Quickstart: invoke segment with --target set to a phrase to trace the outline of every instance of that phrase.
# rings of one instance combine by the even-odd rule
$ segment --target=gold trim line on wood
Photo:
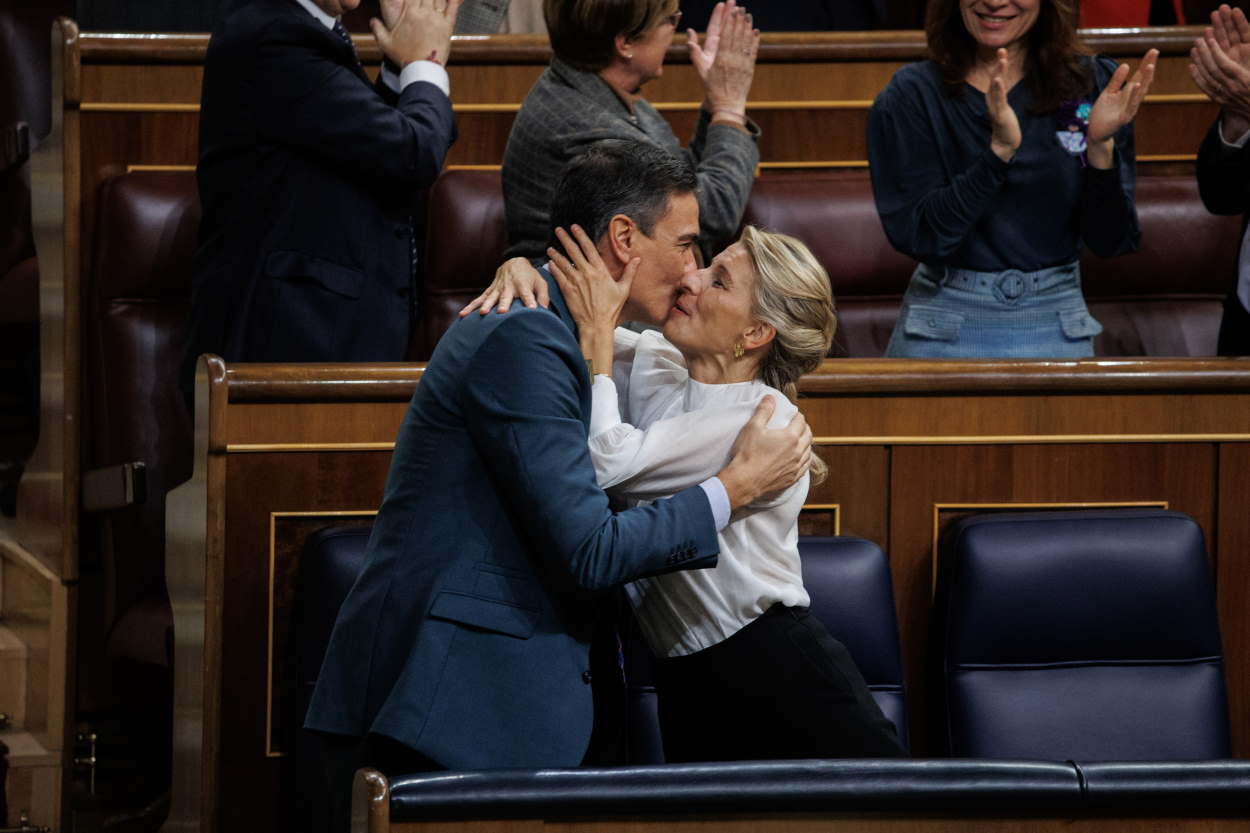
[[[196,165],[174,164],[166,164],[162,165],[152,164],[128,164],[126,168],[127,173],[139,171],[172,172],[177,172],[196,171]]]
[[[855,169],[868,168],[869,164],[867,160],[814,160],[810,161],[772,161],[760,162],[757,167],[758,170],[775,169],[814,169],[837,168]]]
[[[1187,94],[1149,94],[1144,98],[1143,103],[1156,103],[1160,104],[1179,103],[1210,103],[1214,104],[1205,94],[1199,93],[1189,93]]]
[[[147,112],[198,113],[200,109],[199,103],[125,102],[84,102],[78,108],[83,112]]]
[[[275,613],[274,594],[276,551],[276,520],[280,517],[361,517],[376,516],[378,510],[333,510],[329,511],[292,511],[270,512],[269,533],[268,619],[267,624],[265,749],[265,758],[278,758],[286,756],[283,751],[273,751],[272,742],[273,733],[272,720],[274,630]]]
[[[1023,502],[1017,503],[1009,502],[933,503],[931,566],[931,597],[936,593],[936,575],[939,552],[940,515],[943,510],[981,509],[1007,509],[1011,510],[1042,509],[1051,509],[1056,510],[1069,509],[1122,508],[1154,508],[1169,509],[1169,501],[1134,501],[1114,502]]]
[[[1195,152],[1190,154],[1138,154],[1135,160],[1139,163],[1144,162],[1191,162],[1196,161],[1197,156]]]
[[[884,445],[973,445],[996,444],[1070,444],[1166,442],[1191,443],[1242,442],[1250,441],[1250,434],[1119,434],[1109,435],[1087,434],[1067,435],[937,436],[887,436],[813,437],[813,445],[831,446]]]
[[[841,503],[809,503],[802,506],[800,512],[813,511],[832,510],[834,518],[834,536],[841,536]]]
[[[873,99],[813,100],[769,100],[747,101],[748,111],[828,110],[867,110],[873,105]],[[517,113],[521,103],[498,102],[453,104],[453,112],[464,113]],[[1167,104],[1180,103],[1204,103],[1209,100],[1203,94],[1160,94],[1146,96],[1145,103]],[[702,106],[701,102],[691,101],[670,101],[666,102],[651,102],[652,106],[659,112],[697,112]]]
[[[288,443],[226,444],[226,454],[239,453],[302,452],[339,451],[393,451],[396,443],[390,442],[328,443]]]

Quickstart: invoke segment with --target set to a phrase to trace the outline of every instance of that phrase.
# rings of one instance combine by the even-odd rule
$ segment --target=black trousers
[[[1250,356],[1250,314],[1242,305],[1234,291],[1225,301],[1224,312],[1219,333],[1217,353],[1222,356]]]
[[[666,760],[675,762],[851,757],[897,757],[905,755],[893,726],[873,700],[864,680],[847,651],[806,608],[789,608],[779,604],[723,642],[687,656],[661,659],[658,664],[659,711]]]
[[[329,829],[332,833],[350,833],[352,787],[354,775],[358,769],[368,767],[378,770],[390,777],[422,772],[441,771],[444,767],[415,750],[386,736],[369,734],[362,738],[322,733],[316,733],[321,740],[327,790],[332,807]]]

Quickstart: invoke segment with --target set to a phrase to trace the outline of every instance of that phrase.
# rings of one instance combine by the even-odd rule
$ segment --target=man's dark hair
[[[630,217],[645,235],[651,236],[656,224],[666,214],[671,196],[696,192],[697,179],[693,168],[687,160],[649,143],[620,140],[604,140],[593,145],[566,165],[557,181],[550,212],[552,230],[559,227],[569,230],[573,224],[580,225],[592,240],[598,242],[607,231],[611,217],[620,214]],[[553,235],[550,245],[560,248]]]

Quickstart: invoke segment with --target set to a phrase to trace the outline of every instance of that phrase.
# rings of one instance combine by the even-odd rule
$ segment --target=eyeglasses
[[[683,11],[679,10],[674,13],[669,15],[665,19],[665,21],[670,24],[676,29],[678,26],[682,18]]]

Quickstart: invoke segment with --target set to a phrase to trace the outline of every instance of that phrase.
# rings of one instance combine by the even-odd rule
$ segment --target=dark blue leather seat
[[[811,611],[834,637],[845,645],[864,677],[874,698],[888,719],[893,722],[904,747],[908,747],[908,727],[895,605],[888,559],[879,546],[860,537],[801,537],[799,544],[804,583],[811,598]]]
[[[903,746],[908,747],[908,728],[895,607],[887,556],[876,544],[860,538],[846,536],[838,537],[805,537],[798,540],[804,581],[811,598],[811,611],[833,636],[845,645],[863,674],[878,705],[895,726]],[[635,625],[624,630],[624,655],[627,681],[630,763],[662,763],[664,759],[659,729],[654,663]]]
[[[363,567],[371,527],[332,527],[317,531],[307,538],[300,561],[293,607],[292,637],[296,660],[296,678],[298,689],[297,723],[289,729],[296,751],[293,766],[300,802],[294,810],[300,817],[299,829],[316,832],[327,829],[331,815],[324,785],[321,747],[315,735],[301,728],[339,609]]]
[[[1092,761],[1188,760],[1226,758],[1230,755],[1228,711],[1215,600],[1201,529],[1191,517],[1172,511],[1124,509],[983,515],[966,518],[953,527],[943,547],[934,621],[938,665],[939,725],[952,756]]]

